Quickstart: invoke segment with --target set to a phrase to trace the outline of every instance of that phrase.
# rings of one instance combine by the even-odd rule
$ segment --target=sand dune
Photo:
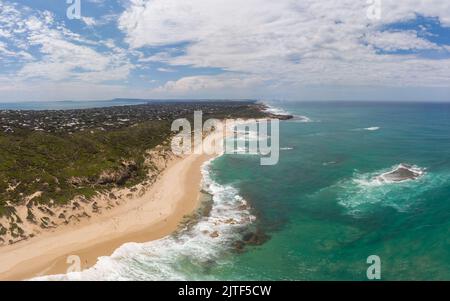
[[[98,257],[112,254],[115,249],[127,242],[143,242],[161,238],[175,231],[183,218],[192,213],[199,205],[202,164],[215,155],[200,155],[193,154],[172,160],[153,185],[141,196],[92,218],[80,221],[77,225],[62,226],[31,239],[0,248],[0,280],[21,280],[46,275],[66,273],[71,263],[67,262],[69,256],[75,255],[80,257],[82,269],[93,266],[96,262]],[[204,139],[222,141],[223,136],[222,131],[217,131]]]

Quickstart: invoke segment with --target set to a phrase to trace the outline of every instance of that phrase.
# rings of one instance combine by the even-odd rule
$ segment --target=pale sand
[[[111,255],[115,249],[128,242],[145,242],[158,239],[168,235],[175,231],[184,217],[193,213],[199,204],[201,179],[201,166],[214,155],[192,155],[173,160],[149,190],[141,197],[118,207],[112,209],[99,216],[83,221],[76,225],[61,227],[28,240],[0,248],[0,280],[20,280],[32,278],[39,276],[66,273],[69,265],[66,261],[69,255],[76,255],[81,258],[82,270],[93,266],[99,257]],[[205,140],[221,141],[222,135],[219,131],[209,136]]]

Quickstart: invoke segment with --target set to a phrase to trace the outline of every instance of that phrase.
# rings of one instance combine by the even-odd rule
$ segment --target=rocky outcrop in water
[[[406,164],[401,164],[391,171],[378,176],[378,179],[385,182],[400,182],[408,180],[415,180],[421,177],[424,173],[424,171],[412,165]]]

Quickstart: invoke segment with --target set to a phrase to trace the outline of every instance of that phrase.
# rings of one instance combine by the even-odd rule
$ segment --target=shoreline
[[[192,154],[186,156],[173,159],[144,194],[138,197],[93,218],[83,220],[77,224],[64,226],[42,234],[34,238],[0,248],[0,280],[23,280],[50,275],[66,274],[73,262],[68,262],[68,257],[72,255],[79,256],[82,271],[95,265],[99,257],[111,255],[114,251],[124,244],[132,242],[142,243],[157,240],[167,236],[175,232],[186,217],[195,212],[201,203],[202,164],[220,155]],[[206,136],[203,140],[217,141],[230,133],[225,129],[225,134],[220,130]]]
[[[180,223],[185,217],[195,211],[199,205],[201,176],[201,165],[213,157],[205,155],[191,155],[173,161],[144,195],[90,220],[83,221],[75,225],[65,226],[52,232],[45,233],[35,238],[16,244],[0,248],[0,280],[23,280],[46,275],[65,274],[70,265],[66,262],[69,255],[76,255],[80,257],[82,270],[92,267],[97,261],[98,257],[111,255],[118,248],[122,245],[129,242],[145,242],[159,239],[172,233],[177,230]]]

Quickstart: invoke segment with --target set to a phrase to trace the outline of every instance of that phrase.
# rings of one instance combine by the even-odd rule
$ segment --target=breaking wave
[[[313,200],[334,199],[338,205],[345,209],[346,213],[351,215],[360,216],[371,214],[384,208],[392,208],[400,212],[407,212],[419,204],[425,198],[424,196],[436,189],[441,189],[450,179],[450,173],[432,173],[424,168],[403,163],[378,171],[366,173],[355,172],[353,176],[339,181],[332,185],[322,189],[310,196]],[[396,178],[392,179],[393,174]]]
[[[294,115],[289,112],[281,108],[275,107],[271,105],[265,103],[266,108],[265,111],[272,114],[281,115]]]
[[[406,211],[418,201],[421,199],[420,195],[429,190],[440,186],[442,179],[425,173],[425,169],[417,166],[404,164],[399,164],[388,169],[375,172],[361,174],[356,172],[352,179],[343,180],[337,184],[337,198],[338,204],[346,208],[351,214],[364,214],[380,207],[391,207],[401,212]],[[399,175],[395,180],[390,175]],[[406,173],[402,172],[409,171]]]
[[[158,240],[145,243],[128,243],[121,246],[110,256],[100,257],[97,262],[92,268],[79,272],[37,278],[32,280],[201,280],[211,280],[212,276],[207,276],[206,270],[215,265],[224,264],[224,255],[233,249],[233,244],[241,240],[249,225],[256,219],[251,213],[247,202],[238,194],[238,190],[228,185],[220,185],[212,179],[210,172],[211,160],[205,163],[202,168],[203,178],[203,190],[212,196],[211,208],[207,214],[201,217],[192,225],[187,226],[170,236]]]
[[[380,127],[374,126],[373,127],[361,128],[355,129],[352,131],[377,131],[381,129]]]
[[[293,115],[293,118],[288,122],[303,123],[308,123],[313,122],[309,117],[301,115]]]
[[[313,122],[309,117],[302,115],[298,115],[290,113],[292,112],[287,111],[284,109],[276,107],[273,106],[268,104],[264,104],[266,107],[265,111],[272,114],[281,115],[290,115],[294,117],[288,121],[291,122],[302,123],[306,123]]]

